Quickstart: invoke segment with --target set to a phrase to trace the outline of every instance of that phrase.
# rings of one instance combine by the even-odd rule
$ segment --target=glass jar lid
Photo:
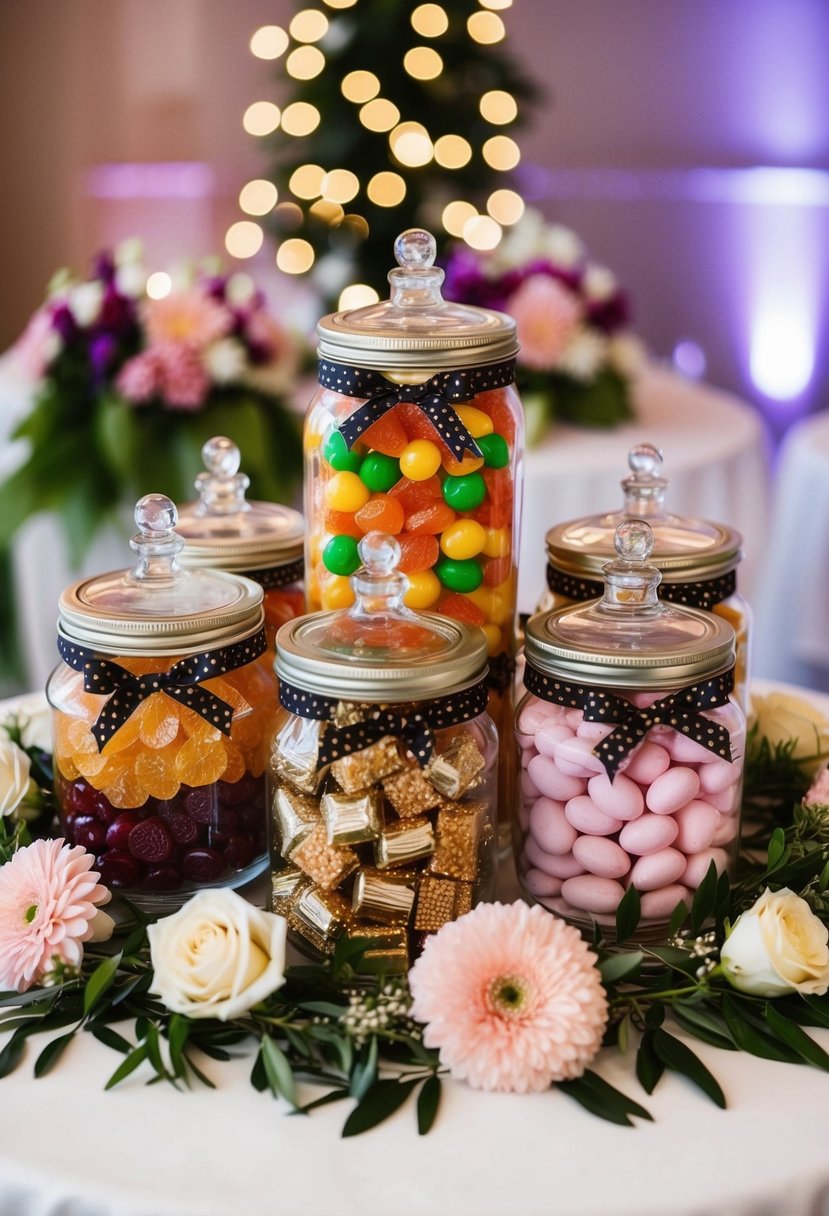
[[[656,591],[662,575],[657,567],[648,563],[654,544],[652,529],[646,521],[628,520],[617,527],[614,540],[617,558],[603,565],[605,588],[602,599],[538,614],[528,621],[525,632],[526,660],[545,673],[592,684],[637,688],[678,688],[731,669],[735,660],[735,632],[728,622],[713,614],[660,601]]]
[[[346,610],[317,613],[285,623],[276,636],[276,671],[281,680],[310,692],[350,701],[394,703],[428,698],[463,689],[480,679],[487,671],[486,642],[484,632],[435,613],[413,612],[402,603],[409,579],[397,569],[401,548],[394,537],[371,531],[359,543],[359,555],[364,565],[350,578],[356,601]]]
[[[545,537],[548,559],[553,566],[568,573],[600,577],[605,563],[613,558],[615,533],[619,524],[628,519],[645,519],[653,531],[652,561],[668,582],[688,581],[689,576],[713,578],[733,570],[741,559],[742,536],[733,528],[708,520],[671,514],[665,510],[665,492],[669,483],[661,474],[663,458],[661,450],[647,443],[634,446],[627,455],[630,473],[621,483],[624,493],[624,503],[620,511],[568,521],[550,529]]]
[[[332,361],[378,369],[436,370],[497,362],[514,356],[518,350],[515,321],[504,313],[446,301],[440,292],[445,272],[434,265],[437,244],[431,233],[418,228],[407,230],[396,238],[394,250],[398,266],[389,272],[390,298],[377,304],[327,315],[318,323],[319,355]]]
[[[177,559],[186,542],[173,530],[177,520],[176,506],[164,495],[148,494],[139,501],[133,513],[138,530],[129,543],[139,559],[134,567],[81,580],[66,588],[60,597],[58,631],[63,638],[105,653],[123,655],[171,655],[228,644],[242,639],[262,626],[262,587],[240,575],[209,569],[182,570]]]
[[[187,541],[180,558],[181,564],[188,567],[209,566],[232,571],[260,570],[293,562],[302,556],[304,539],[304,520],[299,512],[278,504],[245,499],[249,478],[239,470],[240,454],[238,447],[225,436],[215,436],[203,444],[202,453],[206,471],[199,474],[194,484],[200,498],[179,507],[176,531]]]

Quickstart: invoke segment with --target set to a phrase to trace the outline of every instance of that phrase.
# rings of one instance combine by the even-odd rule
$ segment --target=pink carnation
[[[600,1048],[608,1014],[607,1000],[593,954],[575,929],[538,907],[518,904],[483,904],[428,939],[423,952],[409,974],[414,1017],[425,1024],[424,1045],[439,1049],[441,1062],[455,1078],[467,1080],[474,1089],[523,1092],[544,1090],[556,1081],[579,1077]]]
[[[83,941],[108,939],[113,929],[113,920],[97,906],[109,901],[110,892],[98,882],[100,875],[91,869],[94,858],[80,846],[69,846],[61,838],[50,840],[40,839],[16,852],[10,861],[0,868],[0,988],[24,991],[43,980],[53,966],[56,959],[73,966],[79,965],[83,956]]]
[[[158,361],[153,352],[149,351],[133,357],[124,364],[116,380],[116,388],[127,400],[134,404],[144,404],[161,392],[161,371]]]
[[[150,347],[168,343],[186,343],[195,348],[202,349],[214,341],[226,335],[232,327],[233,317],[227,309],[197,288],[190,288],[159,299],[146,299],[142,311]]]
[[[166,342],[155,347],[152,352],[158,366],[163,403],[170,408],[182,410],[196,410],[202,407],[210,390],[210,380],[203,363],[200,351],[188,342]]]
[[[810,787],[803,800],[807,804],[829,805],[829,766],[823,766],[816,775]]]
[[[582,311],[579,301],[558,280],[542,273],[529,276],[507,300],[506,309],[516,320],[518,338],[521,347],[519,360],[528,367],[540,370],[552,370],[581,323]]]

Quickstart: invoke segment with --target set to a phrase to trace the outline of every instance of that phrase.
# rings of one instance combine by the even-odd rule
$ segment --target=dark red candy
[[[93,852],[101,848],[104,844],[107,832],[105,825],[96,817],[92,815],[78,815],[75,819],[73,827],[75,843]]]
[[[184,799],[184,807],[187,813],[199,823],[211,823],[215,812],[216,800],[215,787],[214,786],[197,787],[189,790]]]
[[[241,870],[252,861],[255,854],[255,845],[251,837],[246,835],[235,835],[230,837],[223,851],[224,861],[228,870]]]
[[[128,851],[128,843],[130,834],[134,827],[142,821],[141,815],[135,811],[125,811],[120,813],[106,831],[106,844],[109,849]]]
[[[116,817],[117,812],[107,797],[102,792],[96,791],[90,801],[95,815],[106,825],[111,824]]]
[[[64,806],[67,811],[77,814],[94,814],[95,810],[92,801],[97,792],[83,778],[79,778],[68,786],[64,799]]]
[[[160,863],[168,860],[173,852],[173,838],[167,825],[160,817],[154,816],[137,824],[129,834],[128,847],[131,854],[143,861],[150,863]]]
[[[232,833],[228,832],[224,832],[219,829],[212,827],[208,829],[208,845],[213,848],[223,852],[226,847],[232,838]]]
[[[238,781],[230,783],[219,780],[217,786],[219,800],[229,806],[234,806],[249,802],[254,799],[263,783],[261,778],[254,778],[250,773],[245,773]]]
[[[189,850],[185,853],[182,862],[182,868],[185,878],[194,882],[212,882],[220,878],[224,871],[224,861],[221,854],[215,849],[208,847],[198,847]]]
[[[170,864],[149,867],[144,877],[143,884],[148,890],[159,891],[174,890],[181,886],[182,878],[180,871]]]
[[[162,816],[177,844],[191,844],[196,841],[198,834],[198,825],[192,817],[182,812],[174,811],[162,811]]]
[[[127,852],[123,850],[110,849],[97,857],[95,865],[96,870],[100,873],[102,881],[109,887],[127,888],[134,886],[141,876],[143,868],[137,860]]]

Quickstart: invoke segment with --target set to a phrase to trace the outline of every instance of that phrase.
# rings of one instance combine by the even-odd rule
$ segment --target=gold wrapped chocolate
[[[288,916],[289,925],[309,941],[318,950],[325,953],[332,952],[336,941],[346,929],[350,921],[351,911],[349,904],[338,892],[321,890],[317,887],[309,886],[301,891],[293,903]]]
[[[331,771],[339,786],[347,793],[355,793],[376,784],[402,767],[402,762],[395,737],[386,736],[377,742],[359,751],[354,752],[333,762]]]
[[[479,847],[483,817],[477,809],[469,812],[460,807],[442,810],[438,813],[436,825],[436,847],[428,867],[430,872],[457,879],[472,881],[477,877],[479,865]]]
[[[371,949],[380,950],[408,950],[408,941],[406,927],[398,925],[390,925],[370,924],[352,919],[346,930],[346,935],[353,939],[361,938],[371,942]]]
[[[273,825],[274,833],[282,856],[288,858],[300,843],[321,823],[318,800],[298,791],[288,784],[280,784],[275,791],[272,802]]]
[[[328,845],[324,825],[320,822],[291,853],[291,861],[298,866],[321,887],[326,890],[330,890],[340,884],[359,864],[359,859],[351,848]]]
[[[383,780],[383,792],[397,814],[402,818],[411,818],[437,808],[444,800],[435,788],[426,778],[420,768],[414,766]]]
[[[417,905],[415,911],[414,928],[418,931],[436,931],[449,921],[454,920],[472,908],[472,882],[458,881],[448,878],[441,878],[424,875],[418,885]]]
[[[371,869],[360,869],[355,878],[352,899],[353,910],[360,916],[388,924],[404,924],[408,921],[414,901],[417,874],[409,871],[383,872]]]
[[[284,869],[271,873],[271,887],[270,908],[272,912],[281,915],[286,915],[303,888],[309,885],[310,880],[302,871],[295,867],[289,866]]]
[[[368,949],[362,956],[357,964],[358,971],[365,974],[400,975],[408,972],[410,964],[409,952],[407,947],[393,948],[382,947]]]
[[[296,716],[290,718],[275,737],[272,760],[275,771],[302,791],[312,794],[316,792],[325,770],[316,770],[321,736],[326,724],[317,720]]]
[[[345,845],[377,839],[383,827],[382,799],[376,791],[364,790],[357,793],[332,792],[324,793],[319,804],[325,825],[328,844]]]
[[[431,761],[426,770],[426,776],[436,790],[446,798],[456,799],[464,793],[484,766],[484,759],[472,735],[466,730],[454,738],[444,752],[440,753]]]
[[[424,817],[402,820],[399,824],[386,827],[374,845],[375,864],[379,870],[406,864],[431,855],[434,851],[435,845],[434,831],[431,822]]]

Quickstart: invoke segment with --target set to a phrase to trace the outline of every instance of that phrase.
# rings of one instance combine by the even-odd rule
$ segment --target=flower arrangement
[[[744,812],[776,815],[763,861],[743,858],[743,874],[733,889],[712,867],[689,908],[678,905],[667,947],[607,950],[599,934],[590,947],[574,929],[536,906],[483,904],[430,937],[408,977],[361,977],[356,966],[367,943],[342,937],[331,958],[316,966],[286,966],[286,922],[227,889],[198,893],[174,915],[152,922],[125,900],[112,942],[101,942],[111,928],[91,857],[59,840],[29,839],[21,820],[24,760],[9,751],[0,778],[6,808],[0,831],[0,980],[12,989],[0,995],[0,1031],[9,1026],[0,1057],[0,1077],[16,1067],[33,1032],[62,1029],[40,1052],[33,1067],[38,1077],[54,1066],[79,1030],[88,1031],[123,1057],[106,1084],[110,1089],[141,1068],[152,1080],[213,1085],[195,1053],[219,1062],[230,1058],[229,1049],[255,1045],[251,1083],[304,1113],[334,1101],[352,1101],[342,1134],[350,1137],[373,1128],[416,1094],[417,1130],[427,1133],[438,1115],[443,1077],[485,1090],[527,1092],[553,1088],[605,1120],[624,1125],[652,1117],[644,1105],[607,1081],[592,1067],[602,1046],[614,1047],[631,1059],[639,1086],[650,1095],[666,1071],[684,1075],[721,1108],[727,1104],[721,1085],[695,1052],[668,1028],[671,1024],[708,1045],[829,1070],[829,1056],[803,1027],[829,1027],[829,774],[813,753],[793,762],[798,737],[770,743],[754,726],[750,736],[747,770],[786,776],[771,787],[788,790],[794,763],[800,776],[797,805],[750,795]],[[639,897],[632,887],[617,913],[617,935],[622,944],[636,933]],[[43,778],[42,752],[23,741],[19,722],[10,723],[5,743],[19,749]],[[827,724],[812,717],[805,729],[822,737]],[[135,1025],[135,1041],[113,1027],[121,1021]]]
[[[529,208],[492,253],[477,253],[464,246],[457,247],[445,264],[445,296],[452,300],[504,311],[515,317],[520,348],[517,360],[516,377],[526,411],[528,443],[537,443],[555,419],[590,427],[610,427],[632,417],[631,384],[645,357],[643,345],[629,330],[629,302],[611,271],[590,261],[582,241],[573,231],[560,225],[547,225],[539,213]]]

